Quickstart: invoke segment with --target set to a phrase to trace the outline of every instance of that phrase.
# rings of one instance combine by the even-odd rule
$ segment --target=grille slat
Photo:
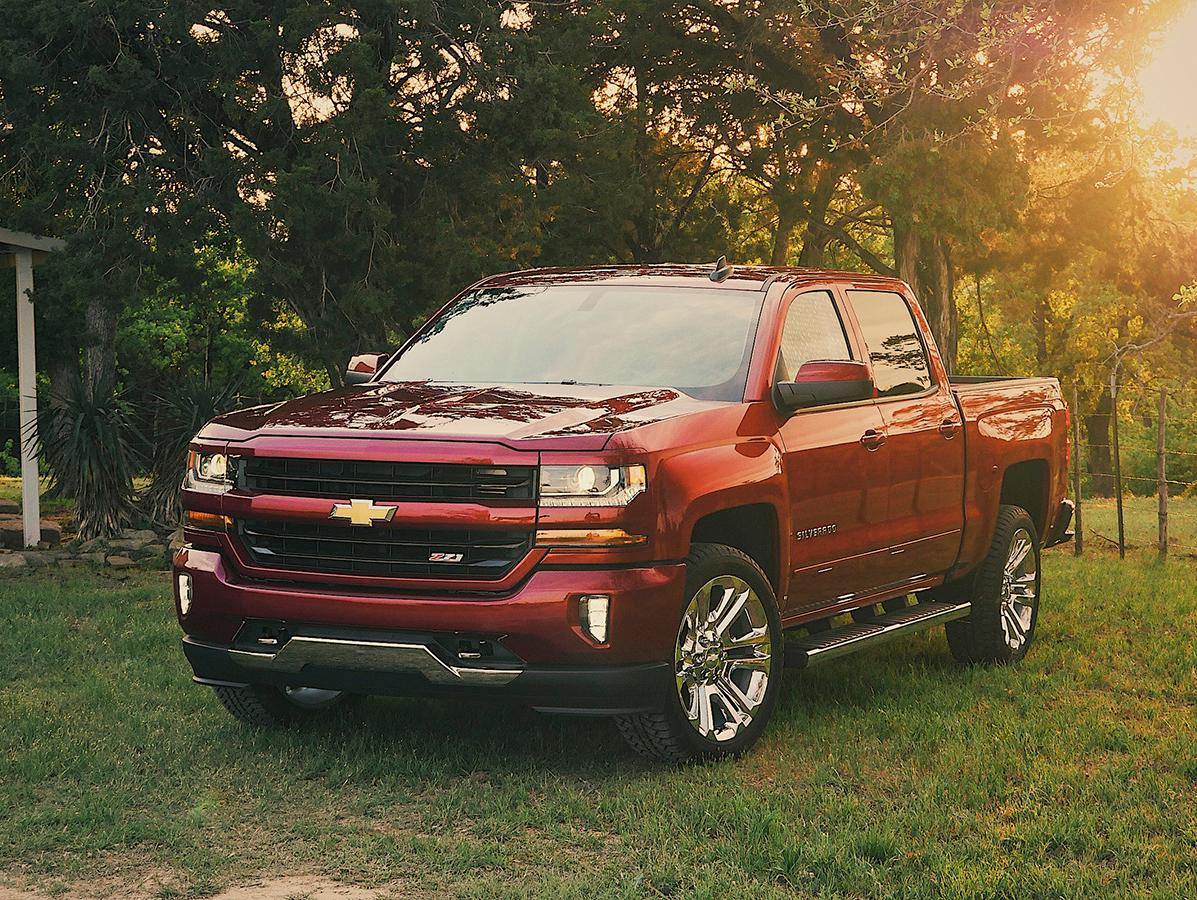
[[[531,531],[438,529],[411,529],[399,527],[356,528],[350,525],[305,523],[269,520],[238,522],[239,538],[256,565],[269,568],[337,574],[355,574],[391,577],[450,577],[496,579],[506,574],[530,549],[532,535]],[[428,557],[434,553],[462,554],[461,562],[433,562]]]
[[[247,491],[280,495],[330,497],[369,497],[375,500],[423,500],[453,502],[476,500],[532,500],[536,495],[536,468],[531,466],[513,466],[337,460],[248,457],[241,464],[238,474],[238,486]]]

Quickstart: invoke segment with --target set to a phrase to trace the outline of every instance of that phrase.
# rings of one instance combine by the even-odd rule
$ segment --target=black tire
[[[682,606],[677,615],[679,635],[691,603],[699,589],[713,580],[729,576],[744,581],[759,598],[767,623],[769,646],[769,667],[763,694],[758,705],[752,710],[751,721],[728,739],[713,740],[699,733],[686,714],[676,682],[673,663],[664,689],[667,700],[664,708],[655,712],[620,716],[615,719],[619,730],[629,745],[640,754],[654,760],[674,764],[715,760],[738,756],[750,748],[759,738],[767,724],[777,703],[784,660],[781,625],[775,595],[766,575],[751,557],[732,547],[716,544],[694,544],[687,559],[686,585]]]
[[[242,687],[214,686],[213,690],[225,709],[240,721],[253,727],[264,729],[279,729],[289,727],[330,713],[345,706],[356,697],[338,692],[333,696],[318,702],[302,703],[291,700],[283,689],[268,685],[247,685]]]
[[[957,661],[963,664],[1009,664],[1022,659],[1031,645],[1037,625],[1041,577],[1039,540],[1033,520],[1020,506],[1002,505],[999,511],[997,524],[989,552],[971,581],[971,592],[956,595],[972,601],[970,616],[946,624],[945,628],[950,649]],[[1016,536],[1028,535],[1031,543],[1028,554],[1034,561],[1033,596],[1022,608],[1029,607],[1029,625],[1012,619],[1006,593],[1006,570]],[[1012,646],[1010,634],[1021,631],[1019,646]],[[950,589],[959,590],[960,585],[953,585]]]

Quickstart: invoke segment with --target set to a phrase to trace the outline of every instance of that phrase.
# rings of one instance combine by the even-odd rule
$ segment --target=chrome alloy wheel
[[[683,615],[675,650],[675,673],[678,696],[689,722],[702,737],[719,742],[731,740],[747,728],[765,697],[771,670],[771,644],[768,619],[763,602],[749,584],[739,577],[727,575],[711,579],[696,592]]]
[[[1013,536],[1003,574],[1000,601],[1001,623],[1006,643],[1013,650],[1017,651],[1028,639],[1037,600],[1038,576],[1032,536],[1025,528],[1019,528]]]
[[[287,700],[298,707],[306,709],[318,709],[329,705],[335,702],[341,697],[343,692],[339,691],[314,688],[287,686],[283,688],[283,693]]]

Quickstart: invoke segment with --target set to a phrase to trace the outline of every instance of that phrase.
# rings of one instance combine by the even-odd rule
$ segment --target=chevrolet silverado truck
[[[758,740],[776,705],[783,671],[812,665],[942,623],[951,653],[964,664],[1003,664],[1020,660],[1035,636],[1040,594],[1040,548],[1065,541],[1073,512],[1066,492],[1068,412],[1055,378],[949,378],[915,296],[900,280],[830,271],[730,266],[717,264],[534,270],[491,277],[469,288],[430,318],[395,354],[354,356],[343,388],[220,416],[202,429],[191,445],[183,492],[185,543],[172,562],[176,609],[195,682],[210,686],[231,714],[255,726],[281,726],[323,713],[358,695],[440,696],[512,701],[550,712],[611,716],[635,750],[672,763],[737,755]]]

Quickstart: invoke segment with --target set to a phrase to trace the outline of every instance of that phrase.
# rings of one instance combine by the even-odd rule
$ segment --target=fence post
[[[1072,431],[1073,459],[1073,489],[1075,509],[1074,518],[1074,556],[1081,556],[1083,552],[1083,537],[1081,487],[1081,461],[1080,422],[1079,399],[1078,392],[1074,385],[1072,396]]]
[[[1110,375],[1112,445],[1118,532],[1118,541],[1120,558],[1125,558],[1125,536],[1122,480],[1120,458],[1117,393],[1117,373],[1116,368]]]
[[[1157,430],[1157,475],[1159,504],[1158,517],[1158,549],[1161,559],[1168,555],[1168,487],[1166,473],[1166,429],[1167,407],[1167,387],[1160,388]]]

